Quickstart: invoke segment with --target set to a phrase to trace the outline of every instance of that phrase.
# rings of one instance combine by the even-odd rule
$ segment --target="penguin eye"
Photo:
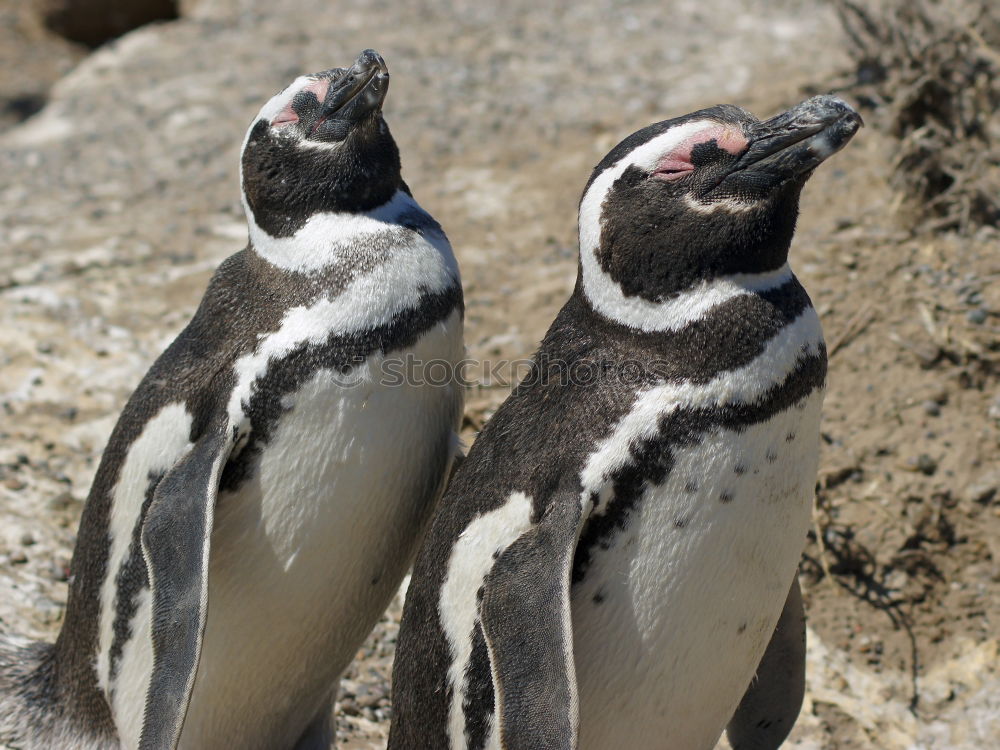
[[[269,123],[273,127],[278,127],[294,123],[299,121],[299,117],[293,108],[291,102]]]
[[[671,181],[679,179],[693,172],[695,167],[693,163],[688,159],[676,153],[668,154],[668,155],[659,161],[652,174],[658,178]]]
[[[660,179],[670,181],[680,180],[695,171],[696,167],[704,167],[718,161],[721,156],[729,157],[737,155],[746,149],[748,142],[740,129],[735,126],[720,124],[712,124],[690,136],[661,157],[650,175]]]

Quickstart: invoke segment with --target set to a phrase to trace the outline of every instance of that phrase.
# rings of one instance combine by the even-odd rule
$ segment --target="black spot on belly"
[[[747,624],[748,623],[745,622],[741,623],[737,630],[738,634],[741,634],[745,632],[747,628]]]
[[[684,487],[684,491],[688,493],[692,493],[697,492],[698,488],[698,483],[693,480],[689,480]]]
[[[605,600],[605,594],[603,590],[604,589],[600,589],[593,595],[592,600],[595,605],[601,605]]]
[[[769,463],[774,463],[778,457],[776,452],[770,449],[766,455],[766,458]]]
[[[723,504],[727,504],[733,501],[734,497],[732,492],[726,491],[720,494],[720,500]]]
[[[675,520],[674,525],[676,529],[682,529],[686,527],[688,523],[688,519],[686,517],[682,517]]]
[[[741,476],[746,473],[746,466],[742,464],[737,464],[734,468],[734,472],[737,476]]]
[[[794,432],[789,432],[786,436],[785,438],[786,442],[793,442],[796,437],[796,433]]]

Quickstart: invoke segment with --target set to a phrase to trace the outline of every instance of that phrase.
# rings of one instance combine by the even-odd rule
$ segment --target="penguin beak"
[[[749,146],[732,167],[726,179],[742,171],[742,178],[765,183],[783,183],[791,179],[807,175],[821,163],[842,148],[863,124],[860,115],[844,101],[834,96],[824,95],[811,98],[782,114],[750,127],[748,134]]]
[[[344,126],[356,123],[371,112],[380,110],[388,89],[389,75],[385,61],[376,51],[369,49],[362,52],[350,68],[335,71],[337,77],[331,80],[317,118],[308,132],[307,137],[323,139],[325,134],[343,130]]]

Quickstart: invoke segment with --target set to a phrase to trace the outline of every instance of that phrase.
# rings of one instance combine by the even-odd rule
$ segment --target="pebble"
[[[906,459],[901,466],[904,470],[921,473],[928,476],[932,475],[936,472],[938,465],[937,460],[927,454],[921,454],[915,458]]]
[[[929,476],[934,474],[938,467],[938,461],[927,454],[920,454],[916,460],[916,469],[925,475]]]
[[[339,712],[349,716],[355,716],[359,714],[360,710],[358,704],[353,700],[349,698],[342,698],[338,703]]]
[[[62,557],[57,557],[53,562],[51,568],[51,576],[53,580],[60,582],[65,582],[69,580],[70,562],[68,558]]]
[[[997,496],[1000,489],[1000,467],[979,476],[966,487],[963,498],[970,502],[978,503],[984,505],[991,503]]]
[[[901,570],[895,570],[887,575],[884,582],[885,588],[897,591],[902,591],[905,587],[909,578],[905,572]]]
[[[50,510],[59,511],[64,510],[72,504],[73,500],[72,494],[68,491],[64,491],[64,492],[57,494],[48,501],[47,505]]]
[[[967,320],[971,323],[976,325],[980,325],[986,322],[988,315],[987,311],[982,308],[976,308],[969,311],[966,315]]]
[[[992,401],[987,411],[987,415],[994,420],[1000,420],[1000,394],[997,394]]]
[[[941,405],[932,400],[927,400],[922,403],[922,407],[925,413],[929,416],[939,416],[941,412]]]
[[[385,698],[385,693],[376,685],[371,686],[363,686],[356,696],[356,701],[357,705],[363,708],[374,708],[380,705],[381,701]]]

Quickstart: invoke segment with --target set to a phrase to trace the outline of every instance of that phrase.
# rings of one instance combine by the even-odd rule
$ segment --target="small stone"
[[[53,600],[47,597],[42,597],[36,600],[34,610],[35,613],[43,623],[48,624],[58,622],[62,617],[65,607],[62,603]]]
[[[937,469],[938,464],[936,460],[927,454],[921,454],[915,458],[908,458],[900,467],[906,470],[914,472],[919,472],[929,476],[934,474]]]
[[[980,476],[971,482],[966,488],[964,494],[965,500],[983,505],[990,504],[997,496],[1000,491],[1000,469],[995,469]]]
[[[58,556],[53,562],[51,568],[51,576],[53,580],[60,582],[65,582],[69,580],[70,576],[70,560],[63,556]]]
[[[8,477],[4,482],[4,486],[8,489],[14,491],[18,491],[24,488],[27,485],[24,481],[17,477]]]
[[[374,686],[369,688],[361,690],[357,696],[356,701],[357,705],[364,709],[374,708],[380,705],[380,701],[386,696],[378,687]]]
[[[992,401],[988,408],[987,415],[994,420],[1000,420],[1000,394],[998,394]]]
[[[938,417],[941,413],[941,406],[936,401],[930,400],[922,402],[922,407],[925,413],[929,416]]]
[[[23,549],[18,549],[11,552],[9,557],[10,563],[15,564],[22,564],[27,562],[28,558],[26,554]]]
[[[976,325],[980,325],[986,322],[988,315],[987,311],[982,308],[976,308],[969,311],[966,315],[967,320],[971,323]]]
[[[890,590],[901,591],[905,588],[908,580],[906,573],[900,570],[895,570],[886,576],[884,583],[885,588]]]
[[[917,459],[916,465],[918,470],[925,475],[930,476],[934,474],[938,467],[938,461],[927,454],[920,454]]]
[[[350,716],[356,716],[360,713],[360,709],[355,701],[349,698],[338,701],[340,711],[344,714]]]
[[[59,511],[64,510],[72,504],[73,500],[72,494],[68,491],[60,493],[50,499],[47,504],[49,509],[55,511]]]
[[[20,542],[22,546],[30,546],[35,545],[36,541],[34,537],[30,531],[22,534],[20,538]]]

